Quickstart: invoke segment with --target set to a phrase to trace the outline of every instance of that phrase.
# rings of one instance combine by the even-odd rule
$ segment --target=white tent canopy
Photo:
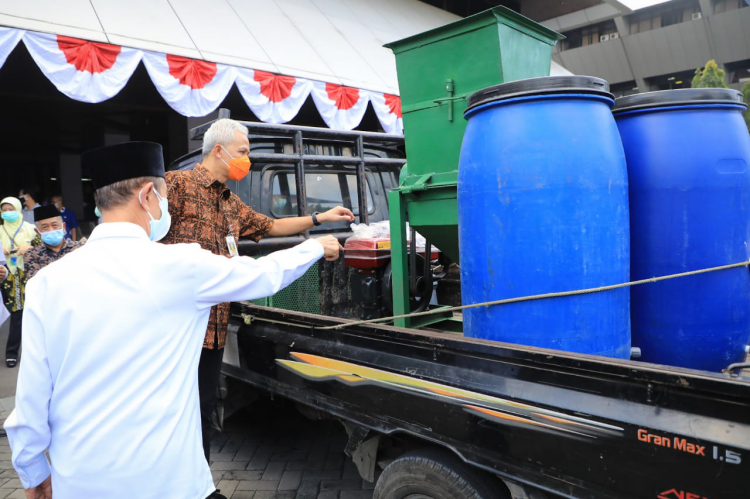
[[[398,94],[394,55],[382,45],[455,21],[459,17],[416,0],[80,0],[0,0],[0,25],[118,45],[292,76],[380,92]],[[553,61],[551,74],[571,74]]]

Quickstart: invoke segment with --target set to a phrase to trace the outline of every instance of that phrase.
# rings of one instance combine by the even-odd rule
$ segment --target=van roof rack
[[[345,131],[314,127],[239,121],[254,135],[284,136],[293,139],[293,154],[252,152],[248,155],[251,161],[290,164],[295,166],[296,191],[298,195],[297,211],[299,216],[308,216],[307,210],[305,176],[305,163],[318,163],[335,165],[356,166],[358,206],[367,206],[367,195],[365,173],[365,166],[403,166],[407,161],[403,158],[365,157],[364,143],[396,146],[404,144],[404,137],[400,135],[361,131]],[[351,143],[354,153],[351,157],[306,154],[303,147],[304,141],[311,139],[325,139]],[[190,130],[190,140],[201,140],[208,129],[218,119],[229,118],[230,110],[221,108],[217,119],[198,126]],[[370,218],[366,210],[359,210],[360,223],[368,223]]]

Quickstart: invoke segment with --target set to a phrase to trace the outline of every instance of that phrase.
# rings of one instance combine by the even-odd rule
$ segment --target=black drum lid
[[[533,78],[514,81],[493,86],[477,91],[469,97],[467,111],[479,106],[489,103],[519,97],[537,95],[564,94],[582,94],[599,95],[614,100],[614,96],[609,91],[609,84],[604,79],[588,76],[554,76]]]
[[[677,106],[708,104],[725,104],[746,106],[743,101],[742,93],[736,90],[719,88],[693,88],[689,89],[677,89],[649,92],[617,98],[612,113],[617,113],[642,109]]]

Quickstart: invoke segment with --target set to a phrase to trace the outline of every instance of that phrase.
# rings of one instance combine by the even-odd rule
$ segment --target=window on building
[[[598,35],[599,32],[597,27],[587,27],[582,30],[582,45],[585,46],[591,45],[599,42]]]
[[[725,64],[725,68],[728,83],[733,84],[743,84],[746,82],[750,81],[750,59],[734,62]]]
[[[610,91],[616,98],[625,96],[635,94],[639,92],[635,81],[629,81],[627,82],[619,83],[610,86]]]
[[[713,13],[718,14],[731,11],[740,9],[749,6],[744,0],[713,0]]]
[[[577,48],[582,46],[582,37],[580,32],[572,34],[566,38],[564,45],[565,49],[572,49]]]
[[[693,20],[696,13],[700,13],[700,8],[698,0],[692,0],[680,1],[674,0],[661,6],[643,10],[635,13],[628,18],[630,26],[630,34],[634,34],[656,29]]]
[[[646,79],[646,82],[650,91],[665,90],[685,88],[690,88],[694,72],[695,71],[687,71],[663,75]]]
[[[592,25],[565,33],[566,38],[561,47],[562,50],[567,50],[585,46],[594,45],[608,40],[617,38],[617,29],[614,21],[609,21]]]
[[[653,28],[654,29],[657,27],[664,27],[676,24],[683,22],[683,9],[663,13],[660,17],[661,19],[661,25]]]
[[[630,33],[633,34],[649,31],[656,28],[661,27],[661,15],[644,15],[642,14],[633,16],[630,21]]]

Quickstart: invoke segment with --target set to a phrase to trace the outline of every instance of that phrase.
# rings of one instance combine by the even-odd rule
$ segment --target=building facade
[[[689,88],[696,69],[712,58],[726,73],[727,82],[731,87],[739,89],[745,81],[750,81],[750,5],[744,0],[672,0],[667,2],[633,12],[615,7],[611,4],[603,4],[602,17],[588,16],[587,10],[575,12],[556,18],[544,20],[543,24],[564,34],[567,38],[556,47],[554,55],[555,60],[574,73],[598,76],[608,80],[617,95],[674,88]]]
[[[740,89],[743,83],[750,80],[750,0],[671,0],[634,11],[625,5],[636,5],[627,0],[567,0],[563,1],[537,0],[506,0],[498,2],[437,0],[424,0],[459,15],[470,15],[489,7],[488,3],[505,5],[567,37],[554,48],[553,60],[575,74],[597,76],[605,79],[610,83],[613,93],[619,96],[633,93],[674,88],[689,88],[696,68],[702,67],[712,58],[726,72],[727,83],[733,88]]]

